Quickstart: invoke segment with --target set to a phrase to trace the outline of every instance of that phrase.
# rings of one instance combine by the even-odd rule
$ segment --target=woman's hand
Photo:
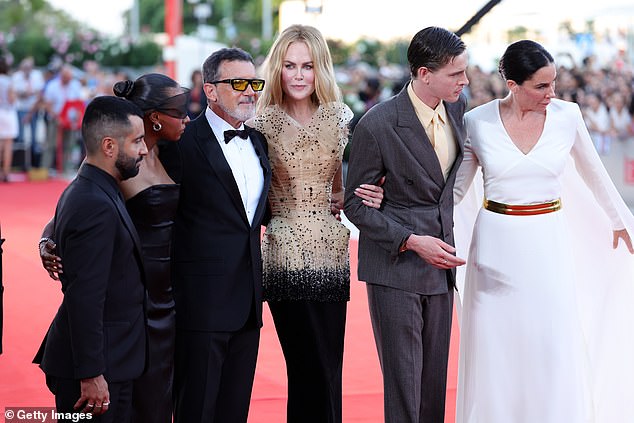
[[[344,204],[344,191],[340,191],[338,192],[333,192],[331,195],[331,212],[335,218],[339,221],[341,221],[340,213],[343,208]]]
[[[60,257],[55,255],[56,246],[55,242],[51,239],[44,240],[39,243],[39,251],[42,264],[45,269],[53,280],[59,280],[59,274],[63,273],[62,265]]]
[[[622,239],[627,247],[630,253],[634,255],[634,250],[630,236],[626,229],[621,229],[623,230],[614,230],[613,233],[613,248],[615,249],[617,248],[619,243],[619,239]]]
[[[354,194],[362,199],[362,203],[367,206],[378,209],[381,207],[384,196],[384,191],[382,186],[385,181],[385,175],[379,181],[377,185],[367,184],[362,184],[357,188],[355,190]]]

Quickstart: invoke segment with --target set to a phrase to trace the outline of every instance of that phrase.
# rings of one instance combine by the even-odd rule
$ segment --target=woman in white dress
[[[17,137],[18,133],[18,118],[16,109],[14,105],[15,99],[15,95],[12,86],[11,79],[8,74],[10,68],[4,58],[0,58],[0,182],[7,182],[13,156],[13,139]]]
[[[623,361],[630,361],[634,350],[633,314],[627,308],[634,292],[632,246],[629,234],[634,229],[634,219],[611,182],[595,150],[577,105],[553,98],[556,70],[552,57],[540,44],[526,40],[510,45],[501,59],[499,70],[509,90],[508,97],[475,108],[465,116],[469,138],[455,187],[456,201],[461,201],[480,166],[482,170],[485,201],[477,214],[470,246],[463,297],[457,414],[458,423],[589,423],[634,422],[634,366]]]

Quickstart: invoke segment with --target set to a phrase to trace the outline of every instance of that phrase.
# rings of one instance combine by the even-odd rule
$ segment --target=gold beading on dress
[[[271,106],[255,119],[254,127],[266,136],[269,146],[269,157],[273,174],[269,198],[272,214],[271,220],[266,229],[262,243],[264,298],[269,301],[286,300],[342,301],[349,300],[349,257],[348,252],[349,230],[330,213],[333,176],[341,164],[344,149],[348,139],[348,124],[353,114],[343,103],[330,103],[319,107],[308,124],[303,126],[293,119],[278,106]]]

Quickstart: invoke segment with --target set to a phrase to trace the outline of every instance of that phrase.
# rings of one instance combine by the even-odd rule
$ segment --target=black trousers
[[[260,329],[252,325],[235,332],[202,332],[177,329],[176,336],[175,374],[174,385],[174,423],[246,423],[247,419],[259,345]]]
[[[276,329],[284,355],[287,367],[288,385],[287,423],[340,423],[342,419],[342,377],[343,353],[347,302],[282,301],[269,303]]]
[[[107,411],[101,415],[92,417],[91,422],[108,423],[125,423],[130,422],[132,406],[132,381],[126,381],[128,382],[108,383],[109,399],[110,404]],[[55,400],[57,412],[62,413],[79,413],[83,409],[83,405],[78,411],[73,408],[75,404],[81,396],[80,380],[60,378],[51,376],[47,376],[46,381],[48,388],[55,396]],[[72,419],[60,419],[59,422],[72,422]]]

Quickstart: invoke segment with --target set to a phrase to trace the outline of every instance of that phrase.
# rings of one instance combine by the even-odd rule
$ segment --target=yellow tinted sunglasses
[[[237,91],[245,91],[249,85],[256,92],[262,91],[265,84],[265,81],[262,79],[227,79],[223,80],[219,80],[210,82],[213,84],[223,83],[227,83],[231,84],[232,88]]]

